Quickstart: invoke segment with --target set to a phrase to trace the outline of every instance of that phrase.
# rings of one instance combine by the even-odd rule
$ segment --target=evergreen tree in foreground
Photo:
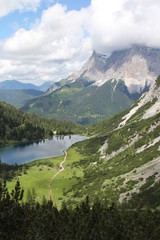
[[[46,240],[122,240],[145,240],[155,240],[159,239],[160,233],[160,212],[157,210],[153,211],[147,210],[139,210],[126,208],[124,209],[113,204],[109,206],[105,203],[100,203],[97,199],[91,206],[88,196],[85,201],[73,208],[68,208],[64,202],[61,210],[59,210],[53,206],[53,202],[45,200],[40,204],[35,202],[34,199],[35,191],[31,189],[30,194],[33,194],[31,203],[22,203],[24,190],[20,187],[20,183],[18,180],[15,187],[10,194],[5,183],[0,183],[0,240],[40,240],[38,239]]]

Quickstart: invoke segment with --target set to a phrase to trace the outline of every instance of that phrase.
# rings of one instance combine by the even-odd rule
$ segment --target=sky
[[[137,44],[155,48],[160,48],[160,30],[159,26],[160,18],[160,0],[65,0],[0,0],[0,81],[15,79],[24,82],[31,82],[38,85],[46,81],[57,81],[68,76],[74,72],[79,70],[91,54],[93,50],[109,55],[114,51],[131,47],[133,44]]]

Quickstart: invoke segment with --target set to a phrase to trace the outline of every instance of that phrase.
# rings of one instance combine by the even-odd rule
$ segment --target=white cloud
[[[36,11],[36,10],[39,5],[41,1],[42,0],[0,0],[0,17],[6,16],[7,15],[12,12],[16,10],[23,11],[27,10]]]
[[[54,80],[56,81],[66,76],[81,67],[86,59],[91,53],[92,48],[90,37],[84,37],[84,26],[87,12],[85,9],[81,11],[67,11],[66,7],[59,4],[56,4],[42,13],[41,19],[32,26],[31,30],[20,29],[11,37],[2,44],[0,56],[8,61],[12,63],[9,69],[4,67],[3,75],[0,70],[0,81],[8,76],[15,79],[15,78],[20,80],[20,72],[24,80],[28,80],[30,78],[36,82],[44,80]],[[18,66],[17,75],[13,65]]]
[[[141,44],[153,47],[160,47],[160,31],[159,27],[160,17],[159,13],[160,5],[160,0],[114,0],[110,1],[102,0],[92,0],[92,2],[89,11],[89,15],[90,17],[87,26],[89,32],[93,43],[94,48],[102,52],[108,52],[124,48],[129,47],[133,44]]]
[[[4,42],[0,42],[0,80],[9,79],[15,79],[39,82],[46,80],[57,80],[61,78],[66,77],[73,72],[79,69],[89,56],[93,48],[103,53],[109,53],[115,50],[121,49],[129,47],[133,44],[141,44],[160,48],[160,31],[159,27],[160,17],[159,13],[160,5],[160,0],[155,0],[92,0],[90,7],[76,11],[67,11],[66,7],[59,4],[54,5],[43,12],[41,18],[33,24],[30,30],[18,29],[13,36],[9,38]],[[22,1],[14,0],[16,8],[22,9],[27,6],[33,9],[37,6],[40,1]],[[1,17],[6,10],[2,8],[0,12]],[[6,1],[0,0],[0,5]],[[10,9],[13,9],[12,4]]]

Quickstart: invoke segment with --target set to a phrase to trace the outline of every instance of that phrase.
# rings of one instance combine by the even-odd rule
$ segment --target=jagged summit
[[[107,56],[102,54],[98,53],[94,50],[91,56],[81,69],[77,72],[72,74],[72,75],[68,77],[68,80],[75,81],[78,79],[84,79],[88,81],[94,81],[94,82],[102,78],[105,73],[105,69]]]
[[[100,54],[95,51],[93,51],[92,55],[84,65],[81,70],[71,75],[67,80],[75,81],[78,79],[83,79],[89,81],[94,82],[94,85],[99,86],[103,85],[105,82],[111,79],[123,80],[131,93],[139,92],[138,93],[142,92],[146,85],[150,86],[154,80],[160,73],[160,49],[155,49],[148,47],[134,45],[134,46],[129,49],[118,51],[113,52],[108,58],[106,55]]]

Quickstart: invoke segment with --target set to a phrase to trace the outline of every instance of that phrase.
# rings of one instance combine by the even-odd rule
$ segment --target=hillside
[[[19,81],[15,80],[8,80],[0,82],[0,101],[5,101],[5,102],[13,105],[18,108],[19,108],[25,105],[28,101],[33,99],[44,94],[44,92],[48,90],[48,88],[54,83],[52,82],[46,82],[39,86],[29,83],[23,83]]]
[[[0,90],[0,101],[5,101],[5,102],[13,105],[18,108],[22,107],[23,106],[30,100],[36,97],[41,96],[44,92],[37,90],[32,89],[18,90],[1,89]]]
[[[103,119],[108,118],[126,109],[132,105],[134,101],[140,97],[143,93],[147,91],[159,73],[160,65],[160,49],[156,49],[139,46],[133,46],[132,48],[114,52],[109,56],[104,55],[94,52],[83,67],[77,72],[73,74],[66,79],[56,83],[48,89],[46,96],[39,97],[28,103],[24,106],[23,111],[34,112],[41,116],[51,117],[55,117],[59,119],[63,119],[72,120],[76,122],[84,124],[93,123]]]
[[[35,140],[42,139],[45,137],[52,136],[54,131],[58,134],[66,134],[79,133],[84,130],[84,128],[75,124],[71,122],[62,121],[58,121],[55,119],[48,120],[43,118],[43,119],[35,115],[36,114],[31,115],[23,112],[10,105],[3,102],[0,102],[0,124],[1,128],[0,135],[0,145],[4,145],[8,143],[20,141]]]
[[[83,196],[89,195],[92,200],[94,200],[96,196],[100,199],[107,199],[108,202],[113,202],[125,204],[128,203],[132,208],[143,207],[155,208],[160,206],[160,194],[159,192],[160,182],[160,103],[160,77],[158,77],[155,84],[153,84],[148,93],[142,96],[138,102],[133,105],[131,109],[112,118],[91,126],[88,130],[91,135],[96,135],[96,137],[92,138],[87,141],[76,144],[76,148],[79,153],[83,155],[83,159],[79,162],[75,162],[73,166],[84,168],[84,176],[78,183],[69,190],[65,191],[65,195],[69,196],[70,199],[83,199]],[[70,200],[73,205],[75,201]]]
[[[23,83],[19,81],[15,80],[8,80],[0,82],[0,101],[5,101],[5,102],[13,105],[18,108],[19,108],[25,105],[28,101],[33,99],[44,94],[53,83],[54,82],[46,82],[39,86],[29,83]]]
[[[32,100],[21,109],[32,113],[34,112],[40,116],[55,117],[59,119],[63,119],[70,120],[83,124],[87,124],[93,122],[112,116],[118,112],[122,111],[130,106],[134,101],[134,96],[130,94],[122,81],[107,81],[104,85],[100,87],[92,86],[85,82],[81,80],[74,83],[70,83],[51,93],[47,95]]]
[[[100,201],[108,204],[115,203],[131,209],[136,208],[156,208],[160,206],[160,195],[159,191],[160,183],[160,96],[160,76],[151,87],[149,91],[145,94],[129,109],[111,118],[89,126],[87,130],[90,137],[88,140],[74,144],[67,152],[67,159],[64,164],[64,171],[56,177],[51,186],[54,203],[60,208],[64,199],[68,206],[75,206],[87,196],[89,196],[91,204],[98,198]],[[48,190],[46,187],[53,175],[57,175],[57,163],[63,162],[63,157],[59,158],[54,158],[46,160],[40,160],[27,166],[27,175],[22,174],[21,179],[22,185],[26,191],[31,184],[30,179],[34,178],[34,185],[38,186],[39,182],[39,178],[43,180],[41,191],[37,188],[39,198],[36,198],[37,202],[41,200],[44,193],[48,199]],[[10,182],[9,187],[11,188],[15,182]]]

